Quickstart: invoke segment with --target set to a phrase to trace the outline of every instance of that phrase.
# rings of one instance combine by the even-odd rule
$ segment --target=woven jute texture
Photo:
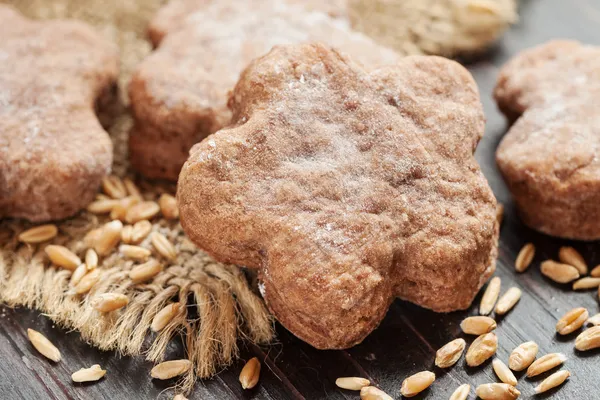
[[[71,271],[52,266],[43,249],[48,244],[64,245],[83,258],[87,247],[83,239],[87,233],[109,221],[108,216],[98,216],[84,211],[75,217],[59,223],[59,235],[51,241],[36,246],[17,242],[17,235],[32,226],[22,221],[6,220],[0,222],[0,300],[11,306],[24,306],[38,309],[62,326],[79,331],[85,340],[101,349],[114,350],[127,355],[145,355],[150,361],[159,362],[164,359],[167,345],[179,335],[185,346],[185,356],[194,363],[194,368],[179,381],[183,391],[190,391],[197,377],[203,378],[211,376],[230,363],[236,357],[240,338],[263,344],[273,338],[273,321],[262,300],[253,291],[244,272],[237,267],[218,263],[194,246],[185,236],[178,221],[154,217],[152,230],[162,233],[174,244],[178,254],[176,260],[168,262],[157,254],[148,237],[140,245],[153,251],[153,257],[162,262],[165,268],[149,282],[134,284],[129,277],[128,271],[138,263],[125,259],[117,250],[99,260],[100,280],[86,296],[76,296],[70,285]],[[115,145],[114,174],[123,177],[128,176],[136,182],[146,200],[157,200],[161,193],[174,194],[175,185],[146,181],[129,173],[127,161],[127,136],[132,123],[124,93],[132,70],[151,50],[145,34],[148,21],[164,1],[157,0],[13,0],[4,2],[13,5],[25,15],[34,19],[74,18],[86,21],[121,48],[120,97],[102,119]],[[89,303],[97,294],[115,292],[127,295],[130,301],[125,308],[105,314],[98,313]],[[171,302],[180,302],[185,305],[158,334],[149,329],[155,315]]]

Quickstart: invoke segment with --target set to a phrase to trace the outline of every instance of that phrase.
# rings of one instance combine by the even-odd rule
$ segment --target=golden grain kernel
[[[514,386],[504,383],[490,383],[484,384],[478,386],[476,390],[476,394],[483,400],[512,400],[516,399],[520,396],[520,392]]]
[[[536,360],[528,367],[527,372],[527,377],[533,377],[548,371],[562,364],[567,358],[564,354],[560,353],[550,353]]]
[[[111,211],[110,218],[114,220],[117,219],[125,222],[126,215],[128,210],[136,204],[140,202],[139,198],[134,196],[130,196],[119,200],[118,201]]]
[[[360,392],[360,396],[361,400],[393,400],[392,397],[387,394],[381,390],[373,386],[367,386],[362,388]]]
[[[177,256],[177,253],[172,243],[163,235],[157,232],[152,232],[151,237],[151,242],[153,246],[157,251],[162,256],[169,260],[175,260]]]
[[[55,362],[59,362],[61,360],[61,356],[60,352],[53,343],[48,340],[44,335],[37,331],[27,328],[27,334],[30,341],[36,350],[47,358]]]
[[[81,279],[75,287],[75,294],[84,294],[90,291],[93,286],[98,282],[101,276],[100,269],[97,268],[90,271],[85,275]]]
[[[513,350],[509,358],[509,368],[515,371],[521,371],[529,367],[533,362],[538,353],[539,347],[535,342],[531,341],[523,343]]]
[[[242,369],[239,377],[239,381],[243,389],[251,389],[257,385],[260,375],[261,365],[258,358],[254,357],[247,362]]]
[[[517,380],[512,372],[499,358],[495,358],[492,363],[493,369],[496,374],[500,380],[504,383],[509,384],[513,386],[517,386]]]
[[[91,248],[86,251],[85,260],[85,264],[88,270],[95,269],[98,265],[98,256],[96,252],[92,249]]]
[[[522,291],[518,288],[512,287],[499,299],[495,309],[496,314],[500,315],[504,315],[514,307],[521,297]]]
[[[177,303],[168,304],[156,314],[152,321],[151,326],[151,330],[155,332],[159,332],[176,316],[182,306],[181,302],[175,302]]]
[[[109,214],[118,203],[118,200],[114,199],[103,199],[101,200],[97,200],[89,204],[86,208],[88,212],[95,214]]]
[[[465,340],[459,338],[452,341],[448,343],[438,350],[436,353],[435,365],[441,368],[448,368],[454,365],[460,358],[466,346]]]
[[[185,373],[190,369],[192,365],[191,361],[184,359],[177,360],[172,360],[163,362],[154,366],[151,371],[151,377],[157,379],[163,380],[170,379],[177,376],[181,375]]]
[[[515,263],[515,270],[518,272],[524,272],[530,265],[535,255],[535,246],[531,243],[526,243],[523,247],[518,254]]]
[[[462,384],[454,391],[449,400],[466,400],[470,392],[470,388],[471,388],[469,384]]]
[[[97,193],[95,197],[95,200],[107,200],[111,199],[110,197],[102,193]]]
[[[597,265],[590,273],[590,275],[593,277],[600,277],[600,265]]]
[[[600,325],[600,313],[588,318],[588,320],[586,322],[591,325]]]
[[[178,394],[174,396],[173,400],[189,400],[182,394]]]
[[[70,284],[71,287],[75,287],[81,280],[88,270],[86,264],[80,264],[71,275]]]
[[[160,212],[160,207],[156,202],[150,201],[143,201],[139,203],[134,205],[128,209],[126,214],[125,219],[128,223],[133,224],[139,221],[144,220],[150,220]]]
[[[500,292],[501,284],[501,280],[499,277],[495,277],[490,280],[481,300],[480,307],[479,311],[481,315],[487,315],[491,313],[498,298]]]
[[[490,317],[486,316],[474,316],[465,318],[460,324],[461,328],[465,334],[478,335],[478,336],[493,331],[497,326],[496,321]]]
[[[498,225],[501,225],[503,221],[504,209],[504,208],[503,204],[499,203],[497,204],[496,213],[496,218]]]
[[[152,259],[147,262],[136,266],[129,271],[129,276],[131,280],[135,283],[140,283],[145,282],[151,279],[155,276],[162,271],[163,267],[156,260]]]
[[[175,197],[167,193],[163,193],[160,197],[158,202],[161,210],[162,215],[167,219],[175,219],[179,217],[179,212],[177,204],[177,201]]]
[[[106,370],[103,370],[97,363],[89,368],[83,368],[77,371],[72,374],[72,380],[79,383],[84,382],[91,382],[99,380],[106,375]]]
[[[73,271],[82,263],[78,256],[64,246],[54,245],[49,245],[45,247],[45,251],[52,263],[60,267]]]
[[[559,251],[559,260],[563,263],[570,265],[576,268],[580,275],[585,275],[588,271],[588,267],[582,255],[578,251],[571,247],[561,247]]]
[[[122,230],[121,233],[121,241],[127,244],[131,244],[132,242],[133,225],[125,225]]]
[[[573,283],[573,287],[572,285],[573,290],[578,290],[595,289],[599,287],[600,285],[600,277],[585,277],[580,279],[579,279]]]
[[[547,378],[542,381],[535,389],[535,394],[543,393],[560,385],[566,381],[571,375],[569,371],[563,370],[552,374]]]
[[[343,389],[349,390],[360,391],[362,388],[370,385],[370,380],[360,377],[341,377],[336,379],[336,385]]]
[[[468,350],[466,356],[466,361],[468,365],[472,367],[480,365],[494,355],[497,349],[497,337],[495,333],[491,332],[480,336],[473,341]]]
[[[136,260],[142,261],[147,259],[151,255],[151,251],[145,248],[139,246],[131,245],[119,245],[119,251],[124,257]]]
[[[560,318],[556,325],[556,330],[559,334],[564,335],[569,334],[582,327],[587,319],[589,315],[588,310],[582,307],[581,307],[570,310],[564,316]]]
[[[405,397],[413,397],[426,389],[434,382],[436,377],[434,373],[429,371],[422,371],[411,376],[405,379],[402,384],[401,389],[401,394]]]
[[[94,248],[97,253],[102,256],[108,255],[116,246],[119,242],[121,238],[121,232],[124,225],[118,220],[114,220],[104,225],[102,228],[98,238],[96,239]]]
[[[90,302],[91,307],[95,309],[100,312],[105,313],[113,311],[121,308],[125,306],[129,303],[129,298],[125,295],[118,293],[103,293],[94,297]]]
[[[549,278],[558,283],[567,283],[579,278],[580,274],[576,268],[570,265],[559,263],[552,260],[548,260],[541,263],[541,270],[542,274]]]
[[[123,181],[125,187],[128,195],[137,197],[142,200],[142,196],[141,193],[139,189],[132,180],[128,178],[124,178]]]
[[[83,239],[84,246],[88,248],[93,247],[94,247],[97,241],[101,234],[102,229],[100,228],[96,228],[86,233],[86,234]]]
[[[53,224],[46,224],[31,228],[20,233],[17,239],[21,242],[31,244],[35,244],[47,241],[52,239],[57,236],[58,228]]]
[[[102,191],[109,196],[114,199],[120,199],[126,197],[127,193],[125,186],[122,180],[118,176],[110,175],[112,176],[107,176],[102,179]]]
[[[575,345],[576,349],[581,351],[585,351],[598,348],[600,347],[600,325],[598,326],[594,326],[584,331],[576,337]]]
[[[131,244],[138,244],[144,240],[152,230],[152,225],[148,220],[143,220],[134,224],[132,229],[131,240]]]

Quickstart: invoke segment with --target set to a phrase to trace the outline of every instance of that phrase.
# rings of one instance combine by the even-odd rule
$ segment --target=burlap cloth
[[[180,223],[159,219],[153,221],[153,229],[162,233],[174,243],[178,252],[177,260],[169,265],[151,283],[133,285],[127,272],[134,264],[115,253],[101,260],[102,279],[85,298],[68,293],[71,271],[52,267],[43,250],[47,242],[38,246],[19,243],[16,238],[19,233],[32,226],[21,221],[5,220],[0,222],[0,300],[11,306],[23,306],[39,309],[64,328],[77,329],[87,342],[104,350],[115,350],[127,355],[144,354],[151,361],[162,362],[168,343],[180,334],[187,356],[195,366],[180,382],[184,391],[189,391],[197,377],[209,377],[232,362],[237,354],[240,337],[258,343],[267,343],[273,338],[273,321],[262,300],[253,292],[243,271],[234,266],[217,263],[193,245],[184,235]],[[127,153],[127,137],[132,121],[126,106],[125,89],[133,68],[152,50],[145,36],[147,22],[164,1],[158,0],[13,0],[5,2],[16,7],[27,16],[40,19],[53,18],[77,18],[88,22],[117,44],[121,51],[120,100],[101,118],[115,143],[115,162],[113,168],[115,175],[134,177],[145,198],[156,200],[162,192],[174,194],[175,185],[144,181],[128,172]],[[82,240],[87,232],[108,221],[85,211],[74,218],[58,223],[59,235],[51,243],[65,245],[81,256],[85,250]],[[119,292],[127,295],[131,302],[122,310],[102,315],[89,306],[89,299],[103,292]],[[153,318],[164,306],[173,301],[183,302],[188,306],[157,334],[148,330]],[[148,239],[140,245],[152,249]]]

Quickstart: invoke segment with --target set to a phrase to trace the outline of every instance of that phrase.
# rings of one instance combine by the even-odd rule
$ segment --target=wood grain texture
[[[476,155],[497,197],[505,206],[505,218],[502,230],[497,275],[502,278],[502,293],[512,286],[521,287],[523,295],[516,308],[499,321],[497,332],[499,339],[498,356],[506,362],[512,349],[524,341],[535,340],[540,346],[540,355],[552,352],[562,352],[569,356],[565,366],[573,373],[571,379],[561,388],[535,398],[544,399],[598,398],[600,391],[600,351],[576,353],[574,349],[575,334],[560,338],[554,334],[554,325],[563,313],[577,306],[587,307],[591,315],[600,312],[594,291],[574,292],[543,277],[539,271],[539,263],[548,258],[557,258],[558,247],[567,244],[572,245],[583,253],[590,265],[600,264],[600,243],[581,243],[558,240],[533,232],[521,224],[494,161],[494,151],[507,128],[505,120],[497,110],[491,95],[499,67],[520,50],[554,38],[573,38],[592,44],[600,45],[600,2],[596,0],[521,0],[521,20],[484,59],[469,66],[479,85],[488,121],[486,134]],[[497,381],[489,361],[480,368],[466,368],[464,358],[453,368],[443,371],[434,367],[434,352],[448,341],[463,336],[458,325],[462,319],[477,312],[478,297],[470,311],[439,315],[402,301],[395,301],[380,327],[360,345],[346,351],[319,351],[300,341],[278,325],[278,342],[266,348],[250,346],[241,349],[241,360],[212,379],[199,382],[190,399],[358,399],[357,393],[337,389],[333,381],[340,376],[365,376],[395,398],[400,398],[399,389],[405,377],[422,370],[432,370],[439,376],[430,389],[415,398],[447,399],[461,383],[478,384]],[[174,383],[153,381],[148,375],[152,365],[141,357],[131,358],[97,350],[82,342],[78,334],[55,328],[49,319],[32,310],[0,308],[0,398],[39,399],[133,399],[172,398],[175,392],[169,388]],[[26,328],[39,330],[52,340],[62,352],[63,361],[56,365],[38,355],[26,338]],[[238,382],[238,375],[244,361],[256,355],[263,363],[260,382],[254,390],[243,391]],[[72,385],[71,372],[98,363],[109,372],[101,382]],[[525,242],[536,243],[537,253],[533,265],[526,273],[517,276],[513,267],[517,253]],[[522,398],[532,398],[535,387],[548,373],[530,380],[517,373]],[[182,357],[182,346],[176,343],[171,346],[170,358]],[[465,337],[469,343],[474,338]]]

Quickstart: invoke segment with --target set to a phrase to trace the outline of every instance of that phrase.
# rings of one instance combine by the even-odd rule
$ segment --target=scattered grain
[[[560,318],[556,325],[556,330],[559,334],[564,335],[569,334],[582,327],[587,319],[589,315],[588,310],[582,307],[580,307],[571,310],[565,314],[562,318]]]
[[[160,197],[158,201],[162,215],[167,219],[175,219],[179,217],[179,212],[177,204],[177,201],[175,197],[167,193],[163,193]]]
[[[342,378],[337,378],[335,383],[339,387],[343,389],[349,390],[360,391],[362,388],[370,385],[370,380],[360,377],[340,377]]]
[[[559,263],[552,260],[548,260],[541,263],[541,270],[542,274],[558,283],[567,283],[579,278],[580,275],[578,270],[574,267],[570,265]]]
[[[142,200],[142,196],[141,193],[139,189],[131,179],[127,178],[126,177],[123,181],[125,187],[128,195],[137,197]]]
[[[152,225],[148,220],[143,220],[134,224],[132,229],[131,238],[131,244],[138,244],[146,238],[152,229]]]
[[[173,400],[189,400],[182,394],[178,394],[174,396]]]
[[[496,218],[498,225],[501,225],[503,221],[504,209],[504,208],[503,204],[499,203],[497,204],[496,213]]]
[[[483,400],[512,400],[516,399],[520,396],[520,392],[514,386],[504,383],[490,383],[484,384],[478,386],[476,390],[476,394]]]
[[[449,400],[466,400],[469,394],[471,388],[469,384],[462,384],[454,391]]]
[[[499,277],[493,277],[490,281],[482,297],[479,310],[481,315],[488,315],[492,311],[497,300],[500,292],[501,285],[501,281]]]
[[[491,332],[492,330],[496,329],[497,325],[495,320],[490,317],[486,316],[474,316],[472,317],[468,317],[463,320],[460,325],[461,328],[465,334],[480,335]]]
[[[580,275],[584,275],[588,273],[588,267],[582,255],[578,251],[571,247],[561,247],[559,251],[559,260],[564,263],[572,266],[576,268],[580,274]]]
[[[97,268],[90,271],[85,275],[81,279],[75,287],[75,294],[84,294],[90,291],[93,286],[99,281],[101,274],[100,270]]]
[[[544,356],[540,358],[535,361],[528,367],[527,372],[527,377],[533,377],[548,371],[562,364],[567,358],[564,354],[558,353],[552,353]]]
[[[118,203],[118,200],[114,199],[100,199],[102,200],[97,200],[91,203],[87,207],[87,211],[88,211],[94,214],[109,214]]]
[[[513,386],[517,386],[517,379],[509,368],[499,359],[495,358],[492,363],[493,369],[498,377],[502,382]]]
[[[401,389],[401,394],[405,397],[413,397],[420,393],[426,389],[434,382],[436,377],[434,373],[429,371],[422,371],[411,376],[405,379],[402,384]]]
[[[125,306],[129,303],[129,298],[125,295],[118,293],[104,293],[94,297],[90,302],[91,307],[102,313],[107,313],[121,308]]]
[[[83,244],[84,242],[85,247],[92,248],[90,247],[95,247],[96,242],[100,236],[101,234],[102,228],[96,228],[86,233],[86,234],[83,239]]]
[[[255,387],[258,382],[260,374],[261,365],[258,358],[254,357],[247,362],[242,369],[239,377],[239,381],[243,389],[251,389]]]
[[[499,299],[495,309],[496,314],[500,315],[504,315],[514,307],[521,297],[522,291],[518,288],[512,287]]]
[[[575,344],[575,348],[581,351],[585,351],[598,348],[600,347],[600,325],[594,326],[582,332],[576,339]]]
[[[160,207],[156,202],[152,201],[142,201],[128,209],[126,214],[125,219],[128,223],[133,224],[139,221],[144,220],[150,220],[160,212]]]
[[[590,273],[590,275],[593,277],[600,277],[600,265],[597,265]]]
[[[98,266],[98,256],[96,252],[92,249],[91,248],[86,251],[85,260],[85,264],[88,270],[92,270]]]
[[[539,350],[539,346],[533,341],[523,343],[513,350],[509,358],[509,368],[515,371],[521,371],[529,367],[535,359]]]
[[[163,235],[158,232],[153,232],[151,235],[151,242],[152,244],[159,254],[169,260],[176,260],[177,254],[175,248],[171,242]]]
[[[80,258],[75,254],[64,246],[54,245],[49,245],[45,247],[45,251],[52,263],[60,267],[73,271],[81,264]]]
[[[145,248],[139,246],[131,245],[119,245],[119,251],[124,257],[136,260],[142,261],[147,259],[151,255],[151,251]]]
[[[27,329],[27,334],[30,341],[36,350],[47,358],[55,362],[59,362],[61,360],[61,356],[60,352],[53,343],[48,340],[44,335],[39,332],[32,329]]]
[[[57,236],[58,228],[53,224],[46,224],[31,228],[20,233],[17,239],[21,242],[31,244],[35,244],[47,241],[52,239]]]
[[[80,264],[71,275],[70,284],[71,287],[75,287],[78,284],[88,271],[86,264]]]
[[[460,358],[466,346],[465,340],[460,338],[452,341],[448,343],[438,350],[436,353],[435,365],[441,368],[448,368],[454,365]]]
[[[114,199],[120,199],[126,197],[127,193],[126,187],[121,179],[117,176],[111,175],[112,176],[107,176],[102,179],[102,191],[109,196]]]
[[[152,331],[157,332],[161,331],[178,313],[182,305],[180,302],[176,302],[167,305],[156,314],[152,321],[151,326]]]
[[[95,242],[94,248],[97,253],[102,256],[107,255],[112,251],[119,242],[121,238],[121,233],[123,226],[122,222],[118,220],[114,220],[104,225],[102,228],[99,236]]]
[[[599,287],[600,285],[600,277],[585,277],[578,280],[573,283],[573,290],[578,290],[595,289]]]
[[[591,325],[600,325],[600,313],[589,318],[586,322]]]
[[[192,365],[191,361],[184,359],[177,360],[172,360],[163,362],[154,366],[151,371],[151,377],[157,379],[163,380],[170,379],[177,376],[181,375],[185,373],[190,369]]]
[[[123,221],[125,221],[128,210],[136,204],[140,202],[140,198],[135,196],[129,196],[122,199],[118,200],[117,204],[113,208],[110,214],[110,218],[114,220],[117,219]]]
[[[518,272],[524,272],[530,265],[533,260],[536,251],[535,246],[531,243],[526,243],[520,251],[515,261],[515,270]]]
[[[361,400],[393,400],[391,396],[379,389],[373,386],[367,386],[362,388],[360,392],[360,396]]]
[[[151,279],[155,276],[162,271],[163,267],[156,260],[152,259],[147,262],[139,265],[135,267],[130,270],[129,275],[130,279],[135,283],[140,283],[145,282]]]
[[[466,356],[466,361],[468,365],[472,367],[481,365],[483,363],[488,359],[494,355],[497,349],[497,335],[493,332],[491,332],[480,336],[473,341],[468,350]]]
[[[552,374],[547,378],[542,381],[535,389],[535,394],[543,393],[560,385],[566,381],[571,375],[569,371],[563,370]]]
[[[106,370],[103,370],[98,363],[88,368],[83,368],[77,371],[72,374],[72,380],[79,383],[84,382],[88,382],[97,381],[106,375]]]

